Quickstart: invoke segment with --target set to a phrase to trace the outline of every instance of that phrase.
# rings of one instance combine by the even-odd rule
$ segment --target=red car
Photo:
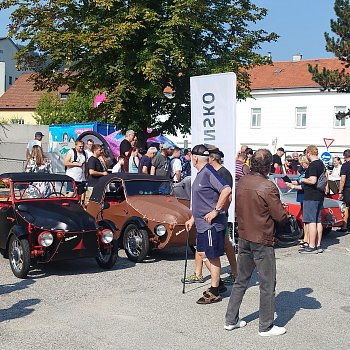
[[[325,197],[323,205],[324,207],[322,211],[321,217],[321,221],[323,226],[323,233],[326,234],[330,233],[334,227],[341,227],[344,222],[344,215],[346,207],[345,203],[341,201]],[[273,174],[269,176],[269,179],[275,183],[279,190],[280,194],[281,201],[288,206],[287,210],[289,214],[293,215],[297,220],[301,229],[303,227],[302,212],[300,202],[297,202],[297,190],[288,188],[286,184],[282,178],[285,175]],[[296,175],[287,175],[292,180],[298,179]]]

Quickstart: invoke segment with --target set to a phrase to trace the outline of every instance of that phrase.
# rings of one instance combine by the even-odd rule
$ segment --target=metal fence
[[[24,168],[26,160],[17,159],[5,158],[0,158],[0,173],[20,172],[24,171]]]

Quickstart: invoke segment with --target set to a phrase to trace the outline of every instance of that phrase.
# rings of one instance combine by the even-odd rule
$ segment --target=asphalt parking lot
[[[224,294],[222,302],[210,305],[196,305],[196,301],[209,284],[208,279],[204,284],[187,286],[186,293],[182,294],[181,278],[184,270],[184,249],[170,249],[156,253],[147,262],[136,264],[130,262],[122,251],[115,267],[110,271],[102,271],[92,258],[52,264],[32,270],[28,279],[20,280],[13,276],[7,260],[0,258],[1,281],[0,286],[0,350],[22,349],[153,349],[260,349],[265,347],[271,349],[350,349],[350,286],[350,254],[344,249],[350,246],[350,235],[339,236],[333,231],[323,242],[325,253],[317,255],[299,255],[296,247],[276,250],[277,264],[276,324],[286,326],[288,334],[273,338],[258,337],[258,317],[259,289],[256,273],[253,277],[242,304],[241,315],[248,323],[245,328],[228,332],[223,329],[224,317],[231,288]],[[189,272],[193,271],[194,259],[190,253]],[[223,275],[228,272],[226,257],[223,261]]]

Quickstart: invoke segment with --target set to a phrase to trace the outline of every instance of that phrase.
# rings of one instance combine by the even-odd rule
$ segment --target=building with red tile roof
[[[275,62],[271,65],[255,67],[249,71],[251,81],[252,97],[244,101],[238,101],[236,110],[237,142],[237,148],[242,144],[247,144],[254,149],[264,147],[274,151],[279,147],[283,147],[289,151],[303,151],[309,143],[319,145],[321,151],[325,150],[323,138],[335,139],[329,151],[340,152],[349,147],[348,133],[350,125],[347,119],[339,120],[335,116],[338,111],[347,111],[350,106],[350,96],[346,93],[338,93],[334,91],[324,91],[317,83],[312,80],[312,76],[308,70],[308,64],[314,66],[318,64],[320,72],[323,67],[342,70],[343,66],[338,58],[303,60],[301,56],[296,56],[292,61]]]
[[[34,91],[34,83],[29,80],[31,73],[27,73],[21,75],[14,83],[0,98],[0,120],[10,120],[13,122],[24,124],[37,124],[33,116],[37,105],[41,97],[45,91]],[[68,87],[64,86],[59,89],[58,93],[65,96],[68,92]]]

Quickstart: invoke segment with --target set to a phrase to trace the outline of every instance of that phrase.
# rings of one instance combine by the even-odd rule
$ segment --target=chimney
[[[297,55],[293,55],[292,58],[292,62],[298,62],[302,60],[302,55],[300,54],[295,54]]]

